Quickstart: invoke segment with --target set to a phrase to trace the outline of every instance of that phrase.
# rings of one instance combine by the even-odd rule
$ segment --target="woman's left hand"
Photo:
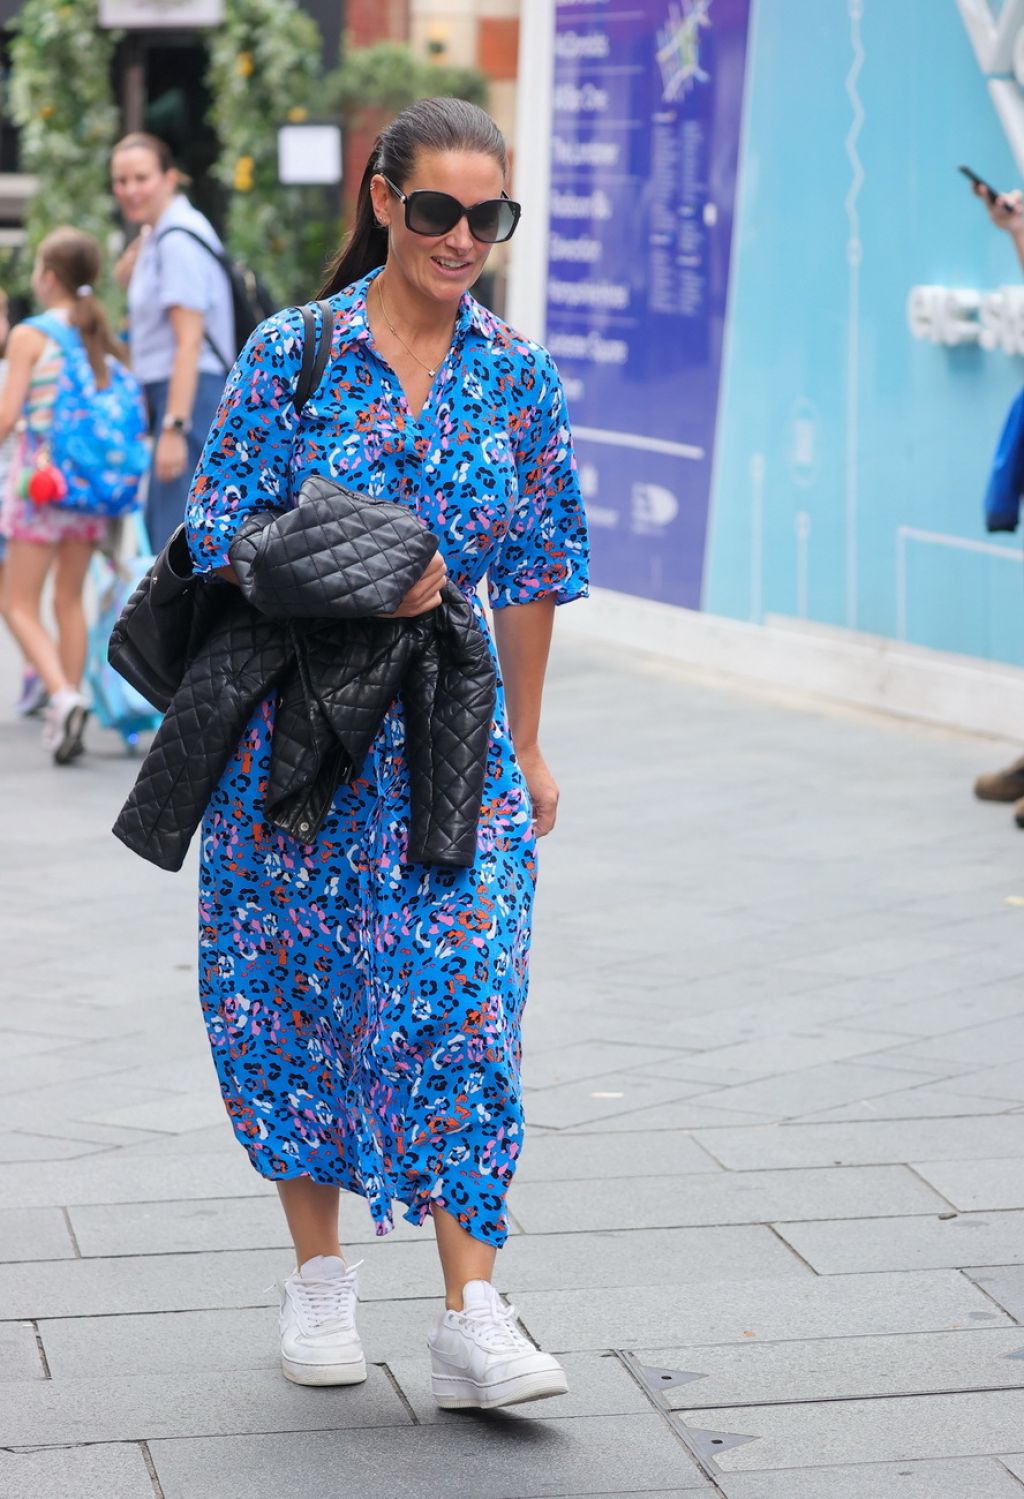
[[[559,789],[539,746],[517,752],[518,762],[526,780],[533,808],[533,824],[535,835],[539,838],[551,832],[555,825],[559,798]]]
[[[178,479],[185,471],[188,450],[186,436],[172,429],[162,431],[157,440],[154,457],[154,468],[157,479],[161,482],[169,482]]]

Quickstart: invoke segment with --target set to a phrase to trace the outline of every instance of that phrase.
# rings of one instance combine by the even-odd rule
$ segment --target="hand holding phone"
[[[994,206],[999,200],[1000,194],[988,183],[967,166],[961,165],[958,169],[970,182],[974,188],[981,191],[990,206]]]

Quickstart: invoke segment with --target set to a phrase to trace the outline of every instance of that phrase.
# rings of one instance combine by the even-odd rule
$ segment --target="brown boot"
[[[1004,770],[979,776],[974,785],[975,795],[981,800],[1003,802],[1017,802],[1024,798],[1024,755]]]

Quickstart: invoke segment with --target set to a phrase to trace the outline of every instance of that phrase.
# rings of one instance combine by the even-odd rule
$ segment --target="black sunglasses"
[[[484,200],[468,208],[450,194],[429,190],[416,190],[407,195],[385,176],[380,174],[387,186],[404,205],[406,227],[416,234],[433,237],[447,234],[465,215],[472,236],[479,242],[490,244],[505,242],[513,236],[521,215],[521,205],[511,199],[503,192],[500,198]]]

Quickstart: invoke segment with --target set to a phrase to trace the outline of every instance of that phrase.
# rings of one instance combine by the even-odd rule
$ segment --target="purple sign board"
[[[565,380],[593,537],[595,582],[630,594],[699,608],[721,364],[750,0],[556,0],[546,342]]]

